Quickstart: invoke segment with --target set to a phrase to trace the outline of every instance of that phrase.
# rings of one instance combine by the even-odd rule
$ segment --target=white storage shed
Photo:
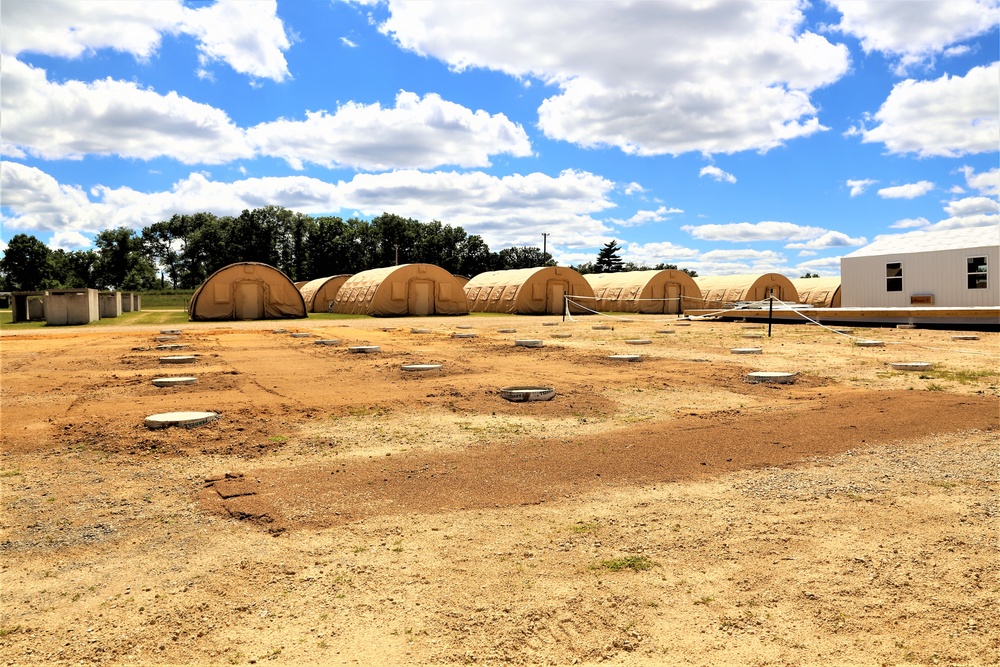
[[[841,258],[841,307],[973,307],[1000,306],[1000,224],[930,232],[915,232],[878,238],[872,243]]]

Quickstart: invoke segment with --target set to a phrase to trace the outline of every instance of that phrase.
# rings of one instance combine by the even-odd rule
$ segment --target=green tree
[[[98,259],[97,253],[91,250],[81,251],[67,251],[60,249],[49,252],[49,276],[46,282],[46,287],[53,288],[78,288],[89,287],[95,284],[95,271]]]
[[[816,273],[807,272],[803,275],[799,277],[805,279],[812,278],[818,278],[821,276],[820,275]]]
[[[156,284],[156,269],[146,255],[141,236],[124,226],[98,233],[94,241],[98,255],[94,275],[95,287],[106,289],[142,290],[154,288]]]
[[[530,268],[556,265],[550,254],[546,252],[544,254],[538,247],[511,247],[500,251],[498,255],[499,270]]]
[[[619,254],[621,248],[614,239],[602,246],[598,254],[595,264],[597,273],[613,273],[622,271],[622,260]]]
[[[37,291],[42,289],[46,286],[46,282],[50,277],[50,268],[49,259],[51,251],[45,244],[34,236],[23,234],[17,234],[11,238],[3,257],[0,261],[0,270],[3,274],[7,289],[14,291]]]

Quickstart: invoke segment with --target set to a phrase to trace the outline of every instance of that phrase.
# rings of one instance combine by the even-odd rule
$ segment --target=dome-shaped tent
[[[211,275],[192,296],[188,309],[190,320],[246,320],[303,318],[307,316],[304,302],[301,295],[292,282],[283,272],[266,264],[254,262],[240,262],[223,267]]]
[[[798,303],[798,294],[792,282],[782,274],[774,273],[752,274],[698,277],[698,283],[705,301],[703,308],[725,308],[737,302],[749,302],[758,301],[768,298],[773,290],[773,295],[778,301]]]
[[[334,300],[334,312],[378,316],[393,316],[460,315],[469,314],[462,287],[448,271],[434,265],[418,263],[374,269],[354,274],[339,289]]]
[[[686,309],[701,307],[701,290],[693,278],[681,270],[649,270],[612,273],[590,274],[583,276],[593,289],[596,299],[594,309],[603,312],[655,313],[679,314]]]
[[[350,277],[349,273],[332,276],[313,280],[298,286],[306,305],[307,312],[333,312],[333,305],[337,292]]]
[[[806,278],[792,279],[792,283],[796,287],[799,302],[822,308],[839,308],[841,304],[841,277],[821,277],[819,278]]]
[[[475,276],[466,284],[465,289],[470,311],[475,312],[496,312],[516,314],[562,314],[564,306],[564,296],[588,297],[580,300],[585,307],[570,304],[571,313],[587,313],[593,302],[593,290],[583,276],[574,270],[566,267],[537,267],[532,268],[487,272]]]

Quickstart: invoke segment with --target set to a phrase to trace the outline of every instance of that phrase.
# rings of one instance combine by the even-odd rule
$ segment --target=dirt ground
[[[174,350],[157,350],[159,331],[147,328],[47,329],[0,335],[2,430],[0,540],[0,664],[166,664],[805,665],[1000,664],[1000,333],[980,333],[975,341],[953,340],[954,331],[859,328],[847,336],[815,326],[779,326],[771,339],[741,323],[678,322],[671,317],[638,316],[627,322],[611,318],[487,317],[186,324]],[[219,419],[196,429],[147,430],[146,415],[182,410],[217,411]],[[552,386],[557,395],[549,402],[510,403],[498,391],[510,385]],[[793,385],[749,384],[750,371],[796,372]],[[152,378],[196,375],[193,386],[156,388]],[[197,354],[192,366],[164,366],[165,354]],[[889,362],[931,362],[930,370],[895,371]],[[442,363],[438,371],[404,373],[406,363]],[[884,347],[855,347],[852,337],[884,340]],[[543,339],[543,349],[515,347],[518,338]],[[761,346],[761,355],[732,355],[731,348]],[[381,345],[376,354],[352,354],[353,345]],[[637,364],[607,359],[624,353],[643,355]],[[277,327],[317,337],[294,338]]]

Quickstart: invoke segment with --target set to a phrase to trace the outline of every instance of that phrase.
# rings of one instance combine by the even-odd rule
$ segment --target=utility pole
[[[543,260],[545,259],[544,258],[547,253],[547,238],[549,234],[550,233],[542,233],[543,239]]]

